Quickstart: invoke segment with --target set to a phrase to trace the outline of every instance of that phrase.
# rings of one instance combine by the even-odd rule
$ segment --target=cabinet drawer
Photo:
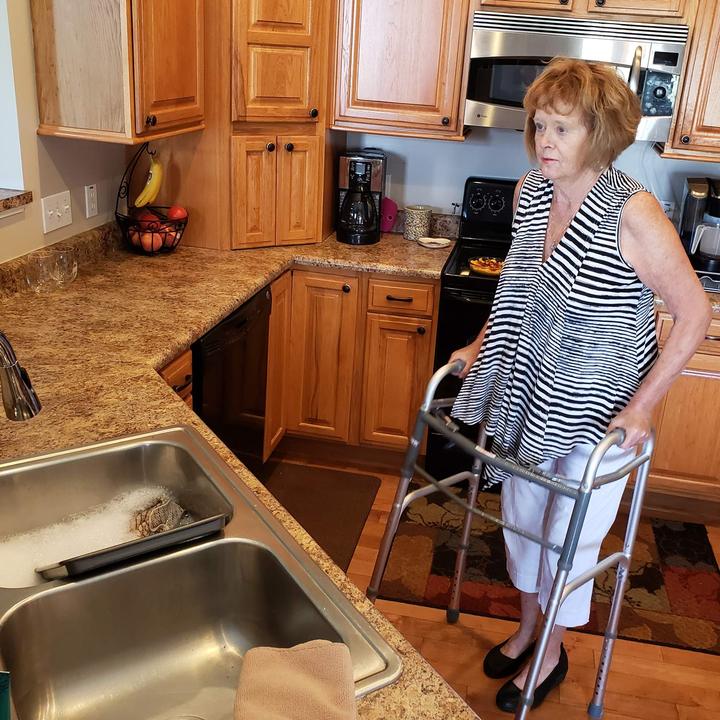
[[[159,371],[164,380],[184,399],[192,393],[192,354],[189,349]]]
[[[434,285],[427,283],[416,283],[404,281],[397,281],[374,279],[370,279],[368,293],[368,311],[390,312],[396,314],[432,317],[434,301]]]
[[[699,347],[696,354],[720,356],[720,318],[714,317],[707,331],[706,338]],[[673,325],[673,319],[669,314],[662,312],[658,316],[657,326],[658,340],[661,348],[669,336]]]

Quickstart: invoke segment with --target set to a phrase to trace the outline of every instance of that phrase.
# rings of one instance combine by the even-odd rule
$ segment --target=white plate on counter
[[[435,249],[444,248],[450,245],[451,241],[447,238],[441,238],[421,237],[416,241],[422,246],[428,248]]]

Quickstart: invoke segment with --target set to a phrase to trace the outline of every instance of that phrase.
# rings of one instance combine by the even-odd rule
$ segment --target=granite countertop
[[[31,203],[33,198],[31,191],[27,191],[7,189],[0,188],[0,213]]]
[[[317,246],[224,252],[183,247],[168,255],[147,257],[116,251],[99,259],[82,262],[76,282],[46,295],[21,292],[0,300],[0,317],[22,365],[28,370],[44,409],[35,419],[19,423],[0,418],[0,456],[3,460],[179,424],[194,426],[237,474],[262,500],[299,543],[400,655],[404,672],[398,681],[360,700],[358,707],[360,719],[411,718],[469,720],[478,717],[334,564],[253,475],[235,457],[155,372],[258,290],[295,263],[307,266],[373,271],[436,280],[450,250],[428,250],[390,234],[375,246],[349,247],[330,238]]]

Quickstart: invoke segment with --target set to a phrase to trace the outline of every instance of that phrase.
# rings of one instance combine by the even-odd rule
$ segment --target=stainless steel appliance
[[[193,409],[210,428],[253,473],[258,474],[263,462],[263,447],[267,369],[269,319],[272,301],[270,288],[264,288],[197,341],[192,348],[193,376]]]
[[[458,239],[442,270],[437,336],[434,363],[435,370],[446,364],[452,352],[468,344],[476,338],[489,316],[498,281],[497,277],[475,274],[470,267],[470,260],[479,257],[506,258],[510,246],[511,238],[513,192],[517,181],[476,177],[469,177],[465,184]],[[426,455],[426,467],[433,476],[440,477],[467,470],[467,458],[465,453],[454,446],[440,433],[429,431]],[[436,397],[456,397],[462,382],[457,377],[445,377],[437,390]],[[462,432],[475,441],[477,437],[477,429],[458,422]]]
[[[685,184],[678,232],[685,248],[689,253],[696,227],[702,220],[707,203],[709,192],[709,184],[707,178],[696,178],[688,177]]]
[[[640,97],[643,116],[637,132],[637,140],[664,142],[668,139],[672,115],[688,37],[688,27],[677,24],[634,23],[488,12],[479,10],[481,0],[474,0],[470,62],[464,123],[471,126],[524,129],[525,117],[522,102],[526,89],[553,57],[562,56],[611,64]]]
[[[380,215],[382,203],[385,193],[385,183],[387,156],[382,150],[375,148],[363,148],[362,150],[350,151],[339,156],[337,216],[336,230],[338,240],[352,244],[368,244],[379,241],[380,236]],[[345,202],[349,191],[353,192],[352,201]]]

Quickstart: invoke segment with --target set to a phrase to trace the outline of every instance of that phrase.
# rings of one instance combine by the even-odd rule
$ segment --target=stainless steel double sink
[[[204,478],[233,505],[234,512],[223,533],[114,567],[72,582],[58,580],[27,588],[0,588],[0,669],[10,671],[15,716],[19,720],[230,720],[243,654],[255,645],[286,647],[317,638],[346,643],[352,658],[357,697],[391,683],[402,672],[399,657],[197,432],[188,427],[177,427],[0,465],[0,515],[8,509],[7,498],[21,488],[26,506],[15,506],[15,514],[32,512],[34,504],[47,506],[31,486],[55,485],[57,492],[83,497],[83,488],[101,487],[112,476],[118,485],[156,484],[169,477],[181,486],[183,474],[189,486],[198,487],[198,478]],[[59,502],[55,518],[43,514],[43,521],[59,519],[66,507]],[[99,494],[88,492],[86,500],[97,502]],[[92,467],[94,477],[83,475]]]

